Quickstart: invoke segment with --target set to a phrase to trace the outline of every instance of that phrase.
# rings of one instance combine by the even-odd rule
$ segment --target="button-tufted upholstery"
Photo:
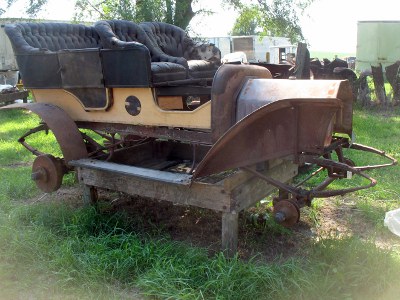
[[[11,42],[24,85],[29,88],[69,88],[73,85],[75,88],[77,75],[81,76],[82,80],[78,80],[78,86],[94,86],[99,87],[104,86],[101,79],[102,75],[101,71],[99,51],[100,46],[100,39],[94,27],[81,24],[55,23],[37,23],[21,22],[23,23],[6,24],[5,31]],[[73,63],[80,59],[84,60],[78,65],[83,71],[78,74],[74,74],[73,68]],[[71,53],[77,50],[76,55],[67,53]],[[78,49],[85,49],[84,53]]]
[[[221,55],[219,49],[212,45],[206,44],[196,43],[187,35],[185,31],[178,27],[170,24],[158,22],[144,22],[139,25],[131,21],[119,20],[97,21],[95,27],[99,34],[105,48],[114,49],[118,48],[125,49],[131,47],[140,47],[139,43],[147,47],[151,56],[152,66],[153,82],[158,82],[162,78],[170,81],[187,78],[212,78],[220,64]],[[187,73],[184,78],[182,78],[182,68],[172,64],[177,64],[184,67]],[[163,70],[163,62],[168,62]],[[154,65],[155,61],[159,64]]]
[[[58,23],[23,23],[7,24],[5,30],[12,44],[22,78],[26,87],[33,88],[65,88],[106,87],[149,86],[153,83],[160,85],[168,84],[172,81],[178,84],[192,82],[204,82],[204,78],[213,78],[220,61],[220,53],[218,49],[208,44],[198,46],[183,30],[176,26],[164,23],[152,22],[143,23],[139,25],[129,21],[116,20],[112,21],[99,21],[93,27],[80,24]],[[76,80],[72,66],[80,68],[82,72],[78,72],[82,79]],[[75,64],[76,60],[82,63]]]
[[[5,29],[12,43],[13,48],[16,55],[20,54],[24,54],[41,51],[56,51],[68,49],[98,48],[100,45],[100,40],[96,31],[91,27],[79,24],[55,23],[19,23],[15,24],[7,24]]]
[[[183,30],[176,26],[170,24],[158,22],[145,22],[140,24],[141,28],[143,28],[152,43],[152,47],[158,47],[161,51],[159,55],[165,54],[170,55],[174,57],[182,57],[186,59],[190,58],[190,53],[186,53],[187,47],[186,45],[190,45],[192,41],[186,34]]]
[[[144,22],[139,24],[144,30],[148,36],[152,47],[159,48],[155,55],[159,55],[153,59],[162,61],[164,55],[183,58],[186,61],[178,62],[188,68],[190,77],[196,78],[213,77],[220,64],[221,54],[218,48],[210,44],[197,43],[187,35],[183,29],[171,24],[159,22]]]
[[[110,104],[105,87],[105,81],[100,53],[101,44],[100,39],[94,27],[81,24],[57,23],[58,22],[34,23],[24,22],[22,23],[6,24],[5,31],[11,42],[23,82],[25,87],[35,89],[64,89],[75,95],[86,110],[97,109],[106,109]]]
[[[129,21],[119,20],[108,20],[106,21],[100,21],[96,22],[95,27],[100,36],[103,45],[105,49],[140,49],[149,53],[149,60],[151,60],[151,70],[153,83],[157,83],[170,81],[183,80],[187,78],[187,69],[181,64],[187,62],[183,58],[170,56],[163,54],[161,50],[150,39],[143,29],[135,23]],[[132,60],[137,59],[144,59],[137,56],[131,58]]]

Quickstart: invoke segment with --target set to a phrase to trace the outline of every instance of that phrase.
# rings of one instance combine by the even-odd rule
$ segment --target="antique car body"
[[[369,151],[387,158],[391,161],[378,167],[390,165],[397,162],[382,151],[352,143],[353,96],[349,82],[341,80],[302,80],[274,79],[266,67],[243,64],[220,64],[220,51],[214,45],[194,43],[182,29],[169,24],[154,22],[136,23],[114,20],[97,22],[94,26],[54,23],[19,23],[6,26],[6,31],[12,43],[24,85],[32,91],[35,103],[10,105],[4,109],[19,108],[31,110],[40,116],[43,122],[20,138],[20,142],[37,157],[33,163],[32,178],[43,191],[52,192],[59,188],[65,173],[78,168],[80,181],[91,187],[102,187],[125,191],[133,177],[149,180],[143,194],[155,197],[170,193],[173,200],[194,197],[194,201],[182,200],[182,202],[224,211],[223,226],[237,228],[237,212],[245,208],[238,200],[246,185],[251,186],[246,176],[253,176],[281,191],[281,197],[275,201],[275,218],[285,226],[293,225],[299,218],[299,208],[311,203],[312,198],[346,193],[375,185],[376,181],[362,172],[374,166],[357,167],[343,156],[342,148],[350,148]],[[238,169],[246,173],[230,181],[229,185],[242,184],[240,188],[217,187],[220,194],[230,194],[228,204],[217,204],[218,200],[200,199],[203,178],[231,172]],[[297,166],[307,163],[317,164],[328,171],[328,179],[315,189],[307,190],[284,183],[297,174]],[[30,134],[49,129],[54,133],[63,153],[63,158],[56,158],[31,147],[25,140]],[[338,178],[345,178],[349,172],[360,175],[369,180],[369,184],[337,191],[324,190],[329,183]],[[291,174],[279,180],[266,176],[264,171],[278,162],[290,162],[285,168]],[[85,177],[85,169],[100,169],[102,178],[109,178],[107,182]],[[102,145],[80,129],[90,129],[106,141]],[[238,231],[234,228],[225,239],[225,247],[234,249],[231,239]],[[135,172],[130,178],[118,177],[129,172]],[[147,193],[151,189],[161,188],[164,192]],[[108,176],[115,168],[119,175]],[[332,159],[331,152],[337,154],[337,162]],[[110,184],[114,177],[121,181]],[[90,195],[94,198],[93,189],[89,189]],[[242,200],[251,205],[255,201]]]

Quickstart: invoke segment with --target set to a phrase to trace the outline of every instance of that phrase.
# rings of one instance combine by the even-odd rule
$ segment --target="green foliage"
[[[343,239],[326,239],[322,240],[315,245],[310,253],[313,261],[318,271],[310,274],[309,280],[314,282],[316,289],[307,291],[307,297],[301,297],[305,299],[374,299],[381,297],[384,291],[393,289],[399,291],[399,286],[393,280],[390,284],[389,282],[399,275],[398,264],[399,264],[398,255],[388,250],[383,250],[377,247],[373,241],[364,242],[356,238],[347,238]],[[377,281],[383,283],[383,285],[376,285]],[[381,298],[384,299],[396,299],[394,298]],[[320,293],[324,290],[324,296]],[[382,281],[383,277],[387,279]]]
[[[23,147],[17,140],[30,129],[40,125],[40,118],[35,114],[22,110],[7,111],[0,111],[0,122],[1,126],[0,131],[0,164],[5,164],[11,167],[15,164],[21,164],[22,162],[33,161],[34,156]],[[26,138],[26,142],[35,148],[42,152],[52,154],[56,156],[61,156],[61,151],[52,132],[45,133],[43,130],[42,132],[32,135]],[[18,118],[24,119],[24,122],[15,122],[15,119],[20,119]]]
[[[328,60],[333,60],[337,57],[342,59],[346,57],[354,57],[356,54],[352,52],[334,52],[320,51],[316,51],[310,50],[310,57],[313,58],[317,58],[321,60],[325,58],[330,59]]]
[[[75,19],[80,20],[115,19],[120,19],[131,20],[136,22],[151,21],[156,21],[165,22],[176,25],[179,27],[186,29],[194,16],[198,14],[203,14],[210,13],[207,11],[193,11],[192,4],[196,2],[196,0],[143,0],[139,1],[119,0],[98,0],[94,1],[82,0],[76,0],[76,12]]]
[[[48,0],[30,0],[30,5],[28,6],[26,12],[27,10],[28,15],[34,16],[35,15],[40,11],[43,6],[44,5],[46,4]]]
[[[259,30],[260,30],[259,26],[262,17],[259,10],[258,6],[254,5],[250,5],[242,8],[239,16],[236,20],[234,26],[230,35],[234,35],[238,36],[245,35],[243,36],[250,35],[255,35],[259,34]]]
[[[26,12],[30,17],[34,16],[41,10],[43,6],[47,4],[48,0],[29,0],[29,3],[27,7],[26,8]],[[19,0],[5,0],[6,4],[4,8],[0,8],[0,16],[7,11],[7,9],[17,2],[19,2]]]
[[[187,28],[192,18],[198,14],[207,14],[211,12],[206,10],[193,11],[192,6],[197,0],[140,0],[136,1],[124,0],[75,0],[75,21],[84,21],[104,19],[118,19],[131,20],[136,22],[149,21],[160,21],[169,23],[185,29]],[[41,9],[46,6],[49,0],[30,0],[29,4],[26,8],[26,13],[32,17],[36,16]],[[20,1],[18,0],[7,0],[7,8]],[[5,9],[0,9],[0,15],[5,12]]]
[[[261,263],[253,259],[247,262],[237,258],[227,259],[220,253],[210,257],[204,249],[193,248],[178,242],[163,238],[134,233],[129,220],[124,214],[101,212],[92,208],[72,209],[60,204],[39,204],[41,205],[16,206],[7,214],[0,214],[0,240],[8,243],[0,243],[0,276],[5,269],[14,273],[16,269],[42,276],[46,272],[54,277],[52,284],[59,287],[61,293],[71,293],[71,289],[82,287],[95,299],[106,291],[109,298],[112,284],[115,294],[119,289],[125,290],[134,286],[139,287],[143,294],[159,298],[188,299],[285,299],[291,298],[300,299],[373,299],[388,290],[395,289],[400,265],[395,253],[377,248],[372,242],[364,242],[355,238],[321,240],[311,247],[307,258],[298,259],[289,259],[283,262]],[[19,280],[23,279],[23,272],[16,275]]]
[[[320,211],[323,204],[323,200],[321,199],[314,199],[312,202],[310,207],[306,207],[303,209],[303,213],[307,214],[309,218],[314,226],[319,226],[320,224],[321,215]]]
[[[131,20],[136,22],[149,21],[161,21],[176,25],[181,28],[186,29],[194,16],[211,14],[213,10],[203,10],[193,11],[193,5],[199,0],[140,0],[136,1],[124,0],[75,0],[75,21],[83,21],[103,19],[120,19]],[[223,3],[230,6],[239,11],[239,16],[231,32],[236,35],[247,35],[256,34],[260,32],[264,35],[279,36],[284,36],[290,38],[292,42],[305,40],[299,25],[299,20],[298,16],[303,14],[305,10],[314,0],[274,0],[270,1],[266,0],[258,1],[249,1],[233,0],[222,0]],[[33,17],[47,4],[48,0],[30,0],[26,10],[29,16]],[[11,6],[20,0],[7,0],[7,7]],[[0,14],[4,13],[4,9],[1,9]]]
[[[305,40],[300,26],[299,16],[304,14],[305,10],[315,0],[299,0],[295,1],[289,0],[274,0],[270,1],[266,0],[256,1],[246,5],[242,1],[232,0],[225,0],[225,3],[231,5],[239,11],[239,16],[235,23],[232,34],[247,34],[245,35],[256,34],[260,31],[261,35],[286,37],[290,39],[292,43]]]
[[[302,14],[304,10],[304,5],[310,1],[302,2],[287,0],[273,0],[271,5],[268,1],[260,1],[260,9],[262,13],[262,27],[265,35],[288,37],[292,42],[304,41],[304,37],[300,25],[298,16]]]
[[[368,108],[370,109],[356,107],[353,116],[353,130],[356,143],[372,146],[375,148],[383,150],[388,154],[399,160],[400,156],[400,144],[397,142],[400,137],[400,112],[398,108],[390,108],[386,109],[378,108]],[[383,230],[383,222],[386,211],[399,207],[400,203],[400,185],[398,185],[396,179],[398,177],[399,165],[373,170],[366,172],[372,177],[377,179],[378,183],[375,187],[359,191],[352,195],[357,195],[356,208],[364,216],[365,220],[372,223],[379,230]],[[345,150],[343,155],[354,161],[357,167],[358,166],[388,163],[389,161],[377,155],[365,152],[352,150]],[[365,185],[369,182],[359,176],[354,175],[351,180],[344,179],[338,180],[331,184],[329,188],[334,189],[338,189],[354,187],[358,185]],[[308,182],[308,188],[315,186],[327,175],[323,172]],[[308,173],[300,176],[297,180],[299,183]],[[313,219],[314,212],[306,210],[311,213],[310,217]]]
[[[94,1],[78,0],[76,1],[75,18],[79,20],[92,19],[95,15],[99,16],[103,19],[116,19],[120,18],[123,19],[132,20],[135,13],[135,4],[131,1],[118,1],[112,0],[100,1],[92,2]]]
[[[2,183],[0,186],[0,192],[8,199],[28,199],[38,194],[38,192],[34,183],[30,178],[31,171],[31,167],[9,168],[0,166],[0,180]]]

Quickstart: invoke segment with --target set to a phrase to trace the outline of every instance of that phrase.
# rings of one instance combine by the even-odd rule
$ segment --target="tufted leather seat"
[[[180,59],[176,62],[188,68],[190,77],[195,78],[212,78],[220,65],[221,55],[220,50],[216,47],[214,45],[208,44],[197,43],[187,35],[183,29],[171,24],[159,22],[144,22],[139,24],[144,30],[149,38],[151,47],[157,49],[154,53],[155,57],[151,59],[162,61],[172,56]]]
[[[31,89],[63,89],[75,95],[86,110],[97,109],[106,109],[111,103],[107,96],[100,53],[101,44],[99,36],[93,26],[87,26],[82,24],[54,23],[34,23],[24,22],[22,23],[6,24],[5,31],[11,42],[24,86]]]
[[[81,87],[81,85],[96,87],[103,87],[101,69],[99,55],[100,39],[94,27],[80,24],[56,23],[34,23],[25,22],[21,23],[6,24],[5,30],[11,42],[18,65],[20,73],[26,87],[31,88],[70,88]],[[77,60],[74,58],[79,58],[84,61],[78,65],[86,71],[76,73]],[[82,53],[81,49],[85,49],[85,53]],[[78,53],[74,56],[73,52]]]
[[[155,22],[143,23],[139,25],[129,21],[99,21],[93,27],[80,24],[56,23],[24,23],[6,24],[5,30],[11,41],[24,85],[28,88],[65,88],[63,89],[118,87],[146,87],[152,84],[160,86],[168,85],[173,81],[173,85],[205,83],[213,77],[220,61],[220,51],[212,45],[198,45],[186,35],[183,30],[173,25]]]
[[[5,29],[9,37],[12,41],[13,50],[16,55],[29,53],[51,51],[53,52],[66,49],[98,48],[100,45],[100,40],[96,31],[91,27],[79,24],[55,23],[19,23],[15,24],[8,24]]]
[[[157,83],[170,81],[183,80],[187,78],[187,69],[182,64],[178,63],[181,62],[180,58],[166,56],[162,56],[160,50],[155,46],[141,27],[133,22],[121,20],[109,20],[105,21],[100,21],[96,22],[95,27],[100,36],[104,49],[139,49],[149,53],[148,59],[151,60],[151,79],[153,83]],[[143,59],[143,57],[131,57],[132,60],[139,59]]]

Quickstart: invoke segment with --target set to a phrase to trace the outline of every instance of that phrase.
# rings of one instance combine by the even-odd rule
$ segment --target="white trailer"
[[[396,61],[400,60],[400,40],[398,37],[400,34],[400,21],[358,21],[357,42],[356,65],[356,70],[362,72],[360,71],[370,70],[371,66],[377,66],[380,62],[383,67],[394,64]]]
[[[282,57],[282,53],[296,53],[296,46],[291,45],[289,39],[284,37],[252,36],[230,36],[228,37],[223,37],[205,38],[211,43],[215,44],[221,51],[222,57],[227,54],[235,52],[241,52],[246,53],[247,61],[252,62],[280,63]]]

